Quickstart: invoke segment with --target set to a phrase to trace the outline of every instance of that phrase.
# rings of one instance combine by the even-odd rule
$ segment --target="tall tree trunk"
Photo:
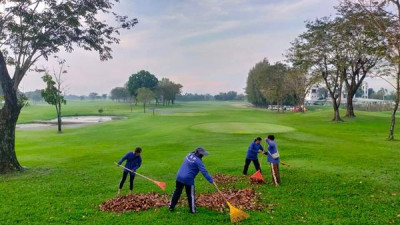
[[[0,109],[0,173],[6,173],[15,170],[21,170],[22,168],[19,163],[16,156],[15,149],[15,130],[17,121],[22,107],[18,104],[17,91],[13,87],[13,82],[9,75],[4,58],[0,51],[0,83],[4,93],[5,102],[2,109]]]
[[[343,121],[340,116],[340,113],[339,108],[340,104],[338,104],[337,99],[333,98],[332,97],[334,112],[334,116],[332,120],[332,121],[341,122]]]
[[[62,127],[61,129],[62,124],[61,117],[61,103],[59,102],[55,104],[58,104],[58,106],[56,106],[57,117],[58,133],[62,133]]]
[[[18,117],[19,113],[19,110],[15,111],[11,110],[7,107],[3,107],[0,112],[0,173],[4,173],[9,172],[13,170],[21,170],[21,167],[17,159],[15,151],[15,130]]]
[[[354,94],[353,92],[348,90],[348,93],[346,99],[347,99],[346,106],[346,113],[345,117],[352,118],[356,117],[354,111],[353,102],[353,98]]]
[[[145,109],[147,108],[145,106],[147,105],[144,103],[143,102],[144,113],[147,111]]]
[[[396,113],[398,109],[399,105],[400,97],[400,61],[398,64],[398,71],[396,77],[396,95],[395,104],[394,108],[392,112],[390,129],[389,131],[388,140],[393,140],[394,138],[394,133],[396,118]]]

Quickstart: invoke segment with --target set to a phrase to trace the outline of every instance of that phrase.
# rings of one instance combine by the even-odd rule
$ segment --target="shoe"
[[[132,195],[132,190],[130,190],[129,193],[129,195],[133,196]]]
[[[117,196],[120,196],[121,194],[121,189],[118,189]]]
[[[172,212],[174,211],[174,208],[169,208],[169,211]]]

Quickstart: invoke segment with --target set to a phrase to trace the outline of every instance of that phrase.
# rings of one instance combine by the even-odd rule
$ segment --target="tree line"
[[[399,105],[400,91],[400,7],[400,2],[395,0],[381,1],[366,1],[362,0],[356,1],[344,0],[336,7],[337,15],[333,17],[329,16],[306,22],[306,31],[301,34],[291,43],[291,47],[285,54],[286,58],[285,63],[279,62],[272,64],[265,59],[257,64],[249,71],[246,90],[250,102],[257,106],[265,106],[269,104],[282,105],[290,100],[297,104],[302,104],[307,92],[312,85],[318,83],[323,83],[331,99],[333,108],[333,121],[343,121],[339,110],[342,100],[342,93],[346,91],[346,117],[351,118],[356,116],[353,105],[353,99],[366,77],[391,76],[395,80],[392,86],[395,90],[394,94],[394,105],[392,113],[388,139],[392,141],[394,130],[396,114]]]
[[[146,109],[146,104],[150,103],[153,100],[155,100],[156,104],[170,105],[175,103],[176,96],[181,93],[182,85],[178,83],[172,81],[167,78],[163,78],[160,80],[154,75],[147,71],[143,70],[131,75],[126,83],[124,87],[116,87],[112,89],[110,93],[111,100],[129,102],[137,104],[139,102],[143,102],[144,112]]]

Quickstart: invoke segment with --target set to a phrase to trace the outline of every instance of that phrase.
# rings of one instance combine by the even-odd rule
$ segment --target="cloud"
[[[334,13],[333,6],[338,2],[334,0],[321,1],[317,0],[214,0],[165,0],[161,1],[151,0],[142,1],[138,0],[121,1],[116,9],[119,13],[138,18],[139,24],[132,30],[122,32],[120,45],[113,45],[113,60],[101,63],[96,52],[86,52],[82,50],[78,50],[71,54],[60,54],[66,59],[70,68],[67,77],[71,93],[86,94],[90,92],[107,93],[114,87],[124,85],[130,75],[142,69],[147,70],[154,74],[159,78],[166,77],[184,86],[184,92],[214,93],[233,90],[243,93],[248,71],[259,61],[266,57],[271,61],[278,61],[284,59],[282,55],[289,47],[292,40],[304,30],[304,21],[318,17],[326,16]],[[33,90],[41,85],[40,77],[32,74],[24,80],[24,90]],[[50,66],[53,64],[42,61],[42,63]]]

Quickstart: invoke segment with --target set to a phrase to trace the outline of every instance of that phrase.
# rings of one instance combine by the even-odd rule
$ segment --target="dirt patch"
[[[238,181],[238,177],[224,174],[221,174],[217,173],[212,176],[214,181],[218,184],[225,184],[234,183]]]
[[[246,188],[248,189],[236,190],[226,190],[222,191],[226,200],[230,202],[234,207],[245,210],[260,210],[265,209],[259,198],[260,194],[255,192],[254,189]],[[216,210],[222,212],[226,209],[225,201],[219,193],[214,193],[210,194],[202,194],[197,197],[196,202],[197,206],[202,206],[206,208]]]
[[[154,193],[141,194],[122,196],[107,200],[106,202],[102,203],[99,207],[101,211],[112,211],[117,212],[134,211],[138,212],[139,211],[147,210],[151,208],[158,208],[163,206],[167,206],[169,202],[169,199],[167,195],[163,195],[152,192]]]

